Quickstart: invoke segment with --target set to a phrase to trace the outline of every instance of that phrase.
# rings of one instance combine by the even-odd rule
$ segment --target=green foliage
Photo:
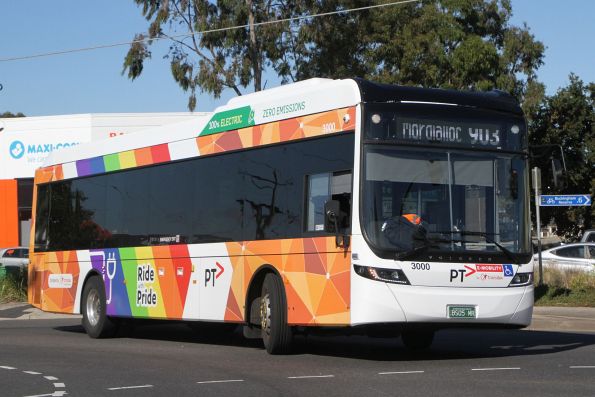
[[[22,113],[21,112],[15,113],[14,114],[10,112],[3,112],[5,113],[0,113],[0,118],[11,118],[24,117],[26,116]]]
[[[184,91],[189,91],[188,109],[195,110],[197,90],[209,93],[218,98],[224,89],[231,88],[240,96],[242,90],[252,83],[255,92],[263,89],[262,76],[264,68],[280,55],[275,45],[279,37],[287,27],[283,24],[277,24],[255,27],[255,22],[287,18],[287,14],[285,2],[220,0],[216,2],[208,0],[134,0],[142,9],[142,13],[149,23],[147,33],[137,35],[125,58],[122,73],[126,73],[133,80],[141,75],[144,61],[151,58],[150,46],[154,38],[167,38],[171,43],[167,57],[170,61],[172,76]],[[204,31],[209,30],[209,34],[179,35]],[[219,29],[241,25],[241,28],[223,31]],[[148,38],[147,42],[138,40]]]
[[[578,271],[561,270],[549,268],[544,268],[544,284],[535,288],[535,304],[542,306],[582,306],[595,307],[595,274]]]
[[[549,157],[535,158],[532,165],[540,167],[542,171],[543,194],[570,194],[589,193],[595,198],[595,83],[585,84],[576,76],[571,73],[569,85],[561,89],[554,95],[548,98],[531,113],[530,134],[530,144],[539,145],[560,145],[564,152],[567,171],[567,185],[563,188],[556,188],[551,185],[552,177],[550,171]],[[589,207],[545,207],[541,209],[542,219],[547,220],[553,218],[558,228],[558,234],[571,241],[576,241],[585,229],[594,228],[593,221],[595,213],[595,206]]]
[[[314,77],[344,78],[358,76],[381,82],[429,87],[484,90],[496,88],[508,91],[533,108],[543,97],[543,86],[535,80],[535,72],[543,62],[544,45],[536,40],[526,27],[511,26],[509,20],[512,12],[509,0],[425,0],[415,3],[309,18],[313,14],[328,13],[361,7],[370,4],[355,0],[280,0],[276,1],[236,0],[135,0],[150,25],[144,36],[151,38],[169,38],[171,45],[168,53],[173,77],[183,90],[190,92],[189,109],[196,107],[196,90],[207,92],[218,98],[225,88],[232,88],[238,95],[252,83],[255,92],[263,88],[262,78],[264,71],[274,71],[283,83]],[[124,70],[132,80],[142,73],[143,62],[151,57],[150,42],[136,42],[131,47],[124,61]],[[188,37],[173,37],[180,33],[219,29],[232,26],[243,26],[239,29],[212,32]],[[254,23],[297,17],[302,19],[258,26]]]
[[[2,274],[0,277],[0,303],[19,302],[27,302],[27,273],[18,273],[16,274]]]

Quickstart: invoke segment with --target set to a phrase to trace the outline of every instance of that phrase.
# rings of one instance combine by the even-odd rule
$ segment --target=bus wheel
[[[268,353],[273,354],[285,354],[290,352],[292,341],[292,330],[287,324],[287,308],[286,299],[281,281],[276,275],[269,273],[265,277],[262,289],[260,311],[261,326],[262,330],[261,332],[264,345]]]
[[[406,331],[402,332],[401,336],[403,343],[407,349],[412,350],[421,350],[426,349],[430,347],[434,339],[435,331],[431,330],[414,330],[412,331]]]
[[[87,334],[93,338],[103,338],[113,336],[117,330],[116,322],[106,315],[106,301],[104,285],[99,276],[93,276],[88,279],[83,290],[82,297],[82,324]]]

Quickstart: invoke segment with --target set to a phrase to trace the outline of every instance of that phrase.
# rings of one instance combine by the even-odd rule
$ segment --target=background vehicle
[[[591,230],[586,230],[583,234],[582,239],[581,237],[581,242],[588,242],[595,243],[595,229],[589,229]]]
[[[231,99],[209,117],[53,153],[35,176],[32,236],[34,250],[29,271],[29,302],[47,311],[82,313],[85,330],[92,337],[112,336],[121,318],[175,319],[243,324],[245,336],[261,338],[269,353],[284,353],[290,350],[293,332],[314,332],[323,327],[402,337],[405,346],[422,349],[431,345],[435,331],[450,326],[521,328],[530,324],[533,306],[533,268],[529,234],[528,149],[526,122],[515,98],[502,92],[461,92],[377,84],[359,79],[313,79]]]
[[[564,270],[577,270],[589,272],[595,272],[595,243],[574,243],[572,244],[567,244],[543,251],[542,254],[542,262],[544,266]],[[534,257],[534,264],[538,261],[537,253]]]
[[[6,248],[0,249],[0,276],[7,274],[16,274],[26,272],[29,264],[29,249],[26,247],[10,247]]]

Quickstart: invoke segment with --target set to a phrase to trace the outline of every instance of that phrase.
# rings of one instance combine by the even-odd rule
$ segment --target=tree
[[[25,115],[23,113],[19,112],[14,114],[10,112],[3,112],[5,113],[0,113],[0,118],[10,118],[25,117]]]
[[[150,23],[147,33],[137,35],[137,39],[169,38],[171,44],[168,55],[174,80],[186,91],[190,91],[189,107],[192,111],[196,105],[196,89],[219,97],[223,89],[231,87],[239,96],[251,83],[255,92],[264,89],[263,74],[268,71],[280,77],[283,83],[314,77],[344,78],[358,76],[381,82],[429,87],[484,90],[498,88],[511,93],[521,100],[527,110],[536,108],[543,98],[544,87],[536,79],[535,72],[543,62],[544,45],[536,40],[527,27],[512,27],[509,22],[512,11],[509,0],[423,0],[419,2],[310,18],[310,15],[348,10],[363,6],[359,0],[240,0],[133,0],[142,7],[142,13]],[[152,56],[149,48],[151,41],[132,44],[125,60],[123,72],[133,79],[141,75],[144,61]],[[242,28],[180,38],[175,35],[180,27],[186,32],[194,32],[242,25]],[[261,22],[290,18],[302,19],[257,26]]]
[[[595,199],[595,82],[585,85],[576,75],[570,74],[568,86],[559,89],[555,95],[548,97],[534,114],[532,126],[530,130],[530,143],[540,145],[548,144],[561,146],[565,156],[567,171],[567,185],[564,189],[555,188],[549,183],[552,179],[549,169],[549,158],[537,158],[532,161],[534,166],[540,167],[542,171],[542,186],[543,194],[571,194],[590,193]],[[569,240],[576,240],[584,229],[593,228],[593,218],[595,214],[595,206],[589,207],[549,207],[541,209],[543,219],[553,218],[558,228],[558,234]]]
[[[312,19],[303,25],[299,34],[309,42],[305,47],[306,53],[295,59],[306,60],[305,64],[294,63],[294,76],[300,79],[317,76],[322,77],[350,77],[357,75],[381,82],[405,85],[474,90],[500,89],[511,93],[530,109],[541,102],[544,92],[543,85],[536,80],[536,71],[543,62],[544,47],[530,32],[527,26],[517,27],[509,25],[512,9],[509,0],[425,0],[414,4],[381,8],[350,14],[345,14],[332,20],[328,17]],[[335,9],[356,7],[360,2],[335,0],[331,1],[310,1],[313,12],[325,12]],[[342,54],[339,58],[332,58],[334,53]]]
[[[218,98],[225,88],[233,89],[238,96],[252,82],[254,91],[263,89],[263,73],[278,54],[275,44],[284,27],[281,23],[256,27],[255,22],[286,18],[292,7],[283,2],[248,0],[220,0],[216,2],[208,0],[134,0],[142,9],[143,16],[150,22],[148,33],[137,34],[125,58],[123,71],[133,80],[141,75],[144,61],[152,56],[149,47],[155,38],[168,38],[171,44],[167,56],[170,60],[171,70],[174,79],[184,91],[190,91],[188,106],[191,111],[196,108],[196,91],[208,92]],[[195,34],[205,30],[212,30],[207,34]],[[242,26],[236,29],[222,30],[233,26]],[[180,37],[180,32],[190,34]]]

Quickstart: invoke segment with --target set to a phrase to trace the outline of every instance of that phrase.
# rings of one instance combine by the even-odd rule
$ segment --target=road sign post
[[[536,227],[538,246],[538,253],[539,275],[539,286],[543,285],[543,275],[541,245],[541,237],[540,214],[540,207],[541,185],[541,173],[540,168],[534,167],[532,170],[532,178],[535,195],[536,219]]]

